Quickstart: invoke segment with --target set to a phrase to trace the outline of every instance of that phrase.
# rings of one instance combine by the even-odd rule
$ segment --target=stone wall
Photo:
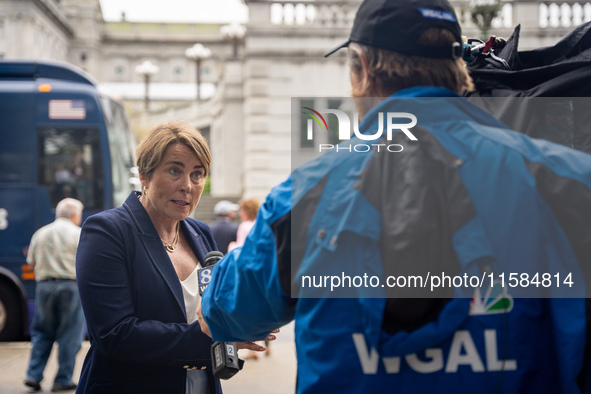
[[[297,151],[298,158],[305,160],[307,149],[300,146],[299,136],[290,129],[300,127],[291,121],[292,97],[337,97],[350,95],[345,51],[324,60],[323,54],[347,39],[360,0],[318,0],[314,1],[262,0],[244,0],[250,10],[245,40],[239,42],[235,57],[233,42],[221,36],[220,24],[112,22],[103,21],[99,0],[5,0],[0,3],[0,56],[7,58],[30,58],[68,61],[88,71],[101,82],[119,88],[133,128],[139,136],[154,123],[179,118],[185,119],[208,135],[213,155],[211,188],[213,196],[255,197],[262,200],[272,187],[286,178],[292,168],[301,163],[292,161],[292,151]],[[522,24],[520,49],[531,49],[554,44],[576,25],[591,19],[591,2],[558,1],[502,1],[502,10],[491,26],[491,34],[508,37],[518,23]],[[135,67],[146,59],[159,66],[159,72],[151,79],[152,93],[166,87],[176,93],[167,98],[154,94],[149,111],[144,109],[142,77],[135,73]],[[206,90],[205,100],[196,102],[196,63],[185,57],[184,50],[199,42],[212,50],[212,58],[203,61],[201,71],[202,93]],[[473,38],[479,35],[478,27],[472,22],[468,0],[452,0],[466,36]],[[317,98],[314,105],[325,105]]]

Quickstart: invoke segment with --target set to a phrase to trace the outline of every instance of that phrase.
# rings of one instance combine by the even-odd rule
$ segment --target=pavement
[[[296,369],[296,357],[292,322],[281,329],[276,341],[272,342],[270,348],[270,355],[266,356],[260,352],[257,360],[246,360],[243,370],[229,380],[221,382],[224,394],[291,394],[295,393]],[[6,342],[0,344],[0,394],[22,394],[31,392],[22,383],[28,364],[31,346],[30,342]],[[45,371],[45,379],[41,383],[43,392],[50,392],[53,380],[57,370],[57,350],[55,346]],[[90,345],[88,341],[85,341],[77,357],[73,380],[77,383],[84,358]]]

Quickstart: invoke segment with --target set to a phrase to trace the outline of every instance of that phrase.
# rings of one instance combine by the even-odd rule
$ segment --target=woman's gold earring
[[[142,194],[147,196],[148,194],[147,188],[144,186],[142,192]]]

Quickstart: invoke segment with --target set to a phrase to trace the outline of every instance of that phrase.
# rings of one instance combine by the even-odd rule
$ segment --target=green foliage
[[[211,193],[211,181],[210,176],[207,176],[205,181],[205,185],[203,190],[203,194],[206,195],[210,195]]]
[[[498,14],[502,7],[500,0],[478,0],[470,2],[470,8],[472,22],[477,25],[480,31],[480,39],[486,42],[490,37],[490,31],[492,19],[499,15]]]

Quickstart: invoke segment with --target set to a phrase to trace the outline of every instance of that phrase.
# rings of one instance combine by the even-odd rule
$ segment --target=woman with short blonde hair
[[[201,331],[196,313],[200,301],[198,271],[203,265],[207,252],[218,250],[208,225],[189,217],[199,202],[211,164],[211,154],[206,141],[199,131],[185,122],[176,121],[157,125],[146,135],[137,148],[137,162],[143,192],[133,192],[121,207],[102,212],[87,219],[83,227],[77,257],[77,269],[80,294],[87,322],[91,346],[85,361],[78,389],[85,394],[115,392],[136,393],[221,394],[220,381],[213,376],[210,354],[211,338]],[[266,348],[247,342],[238,347],[260,351]]]

